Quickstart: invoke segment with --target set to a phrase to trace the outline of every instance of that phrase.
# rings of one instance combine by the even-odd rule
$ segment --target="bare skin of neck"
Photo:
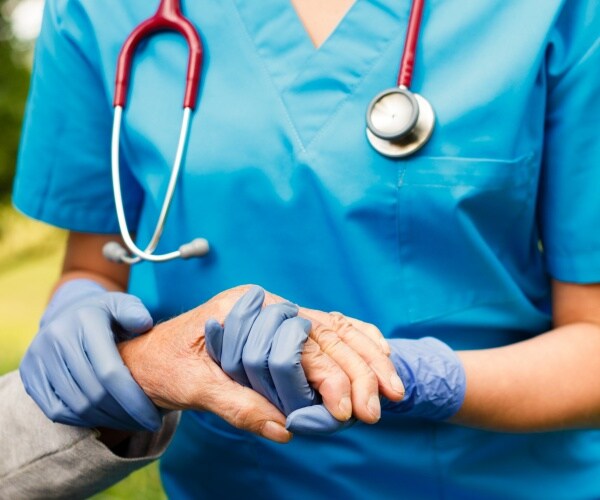
[[[356,0],[291,0],[291,1],[315,47],[320,47],[333,31]]]

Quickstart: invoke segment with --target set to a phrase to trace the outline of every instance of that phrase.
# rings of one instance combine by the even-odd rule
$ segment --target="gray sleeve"
[[[163,453],[173,437],[180,415],[176,412],[168,414],[161,429],[157,433],[140,432],[133,435],[124,456],[117,456],[97,439],[99,433],[93,430],[56,424],[47,419],[31,398],[26,394],[17,371],[0,377],[0,442],[2,446],[0,457],[0,499],[18,499],[85,498],[110,486],[159,457]]]

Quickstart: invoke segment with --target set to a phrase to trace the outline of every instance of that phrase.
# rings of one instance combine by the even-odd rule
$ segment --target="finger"
[[[162,423],[159,411],[135,381],[119,355],[116,345],[113,341],[109,323],[105,315],[97,308],[89,309],[82,308],[79,312],[83,315],[82,322],[87,330],[86,334],[82,337],[83,343],[83,349],[100,383],[113,397],[128,414],[144,428],[153,431],[158,430]]]
[[[344,316],[355,328],[368,337],[378,346],[380,347],[383,353],[389,356],[391,353],[391,349],[388,342],[380,331],[375,325],[350,317]],[[304,308],[300,308],[300,315],[309,319],[325,325],[330,325],[331,321],[331,315],[340,315],[341,313],[334,312],[328,313],[322,311]]]
[[[223,328],[220,323],[213,319],[208,319],[205,325],[205,332],[206,348],[208,353],[212,360],[220,366],[220,362],[222,350],[223,334]]]
[[[242,361],[243,349],[253,324],[261,310],[264,299],[264,290],[254,285],[242,298],[238,300],[225,320],[221,357],[221,366],[224,372],[241,385],[250,386],[250,383],[244,370]]]
[[[153,325],[153,320],[149,312],[138,297],[128,294],[117,292],[113,292],[106,295],[106,305],[115,320],[127,333],[140,334],[145,332],[151,329]],[[131,334],[125,337],[131,337]]]
[[[202,406],[223,418],[234,427],[251,432],[276,442],[286,443],[293,437],[285,428],[285,418],[280,411],[261,395],[249,388],[242,386],[222,373],[215,373],[217,379],[211,383],[213,389],[203,397]]]
[[[56,359],[62,366],[54,373],[61,373],[66,374],[60,378],[62,387],[58,386],[58,382],[54,381],[55,389],[62,398],[66,405],[91,426],[104,426],[109,428],[125,430],[143,430],[144,428],[135,420],[124,409],[102,385],[98,379],[88,358],[78,350],[68,345],[56,344],[60,351]]]
[[[314,405],[299,409],[287,416],[286,423],[286,429],[295,434],[304,435],[322,435],[331,434],[351,427],[357,421],[354,418],[346,421],[340,421],[334,418],[323,405]]]
[[[276,333],[284,321],[297,315],[298,307],[290,303],[285,302],[279,304],[271,305],[264,308],[254,323],[243,350],[242,358],[245,372],[253,389],[260,393],[280,409],[284,409],[269,369],[269,358]]]
[[[305,375],[301,362],[303,348],[312,324],[308,320],[301,318],[293,318],[283,322],[275,334],[268,360],[268,368],[286,415],[300,408],[314,404],[316,400],[315,392],[310,386]]]
[[[348,420],[352,414],[352,409],[351,394],[352,388],[350,380],[341,367],[325,354],[314,340],[307,338],[302,355],[302,367],[310,386],[315,388],[319,393],[326,408],[333,414],[335,418],[344,421]]]
[[[71,411],[58,397],[54,389],[50,384],[48,380],[48,376],[40,359],[36,357],[27,355],[21,366],[20,373],[21,379],[26,392],[34,401],[47,418],[54,422],[70,425],[82,427],[86,425],[84,421]]]
[[[360,420],[366,423],[374,423],[378,421],[381,415],[381,409],[379,397],[377,376],[357,352],[341,340],[337,333],[322,324],[313,324],[310,335],[319,345],[322,351],[330,357],[333,361],[339,365],[349,378],[352,385],[352,404],[354,415]]]
[[[362,358],[377,376],[380,393],[393,401],[400,401],[404,396],[404,387],[390,358],[381,351],[381,344],[376,344],[366,335],[361,331],[357,330],[352,323],[339,313],[329,313],[330,321],[329,326],[342,340],[346,344],[362,357]]]
[[[379,329],[374,325],[370,323],[364,322],[355,318],[350,317],[346,316],[345,318],[358,330],[365,335],[371,339],[376,345],[381,347],[382,352],[388,357],[391,353],[391,348],[388,342],[383,335]]]

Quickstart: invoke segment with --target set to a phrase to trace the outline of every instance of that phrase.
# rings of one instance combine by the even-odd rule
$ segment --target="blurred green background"
[[[42,313],[54,282],[59,275],[65,238],[64,232],[30,220],[19,214],[10,205],[10,196],[22,119],[30,73],[32,51],[39,24],[43,0],[0,0],[0,319],[0,374],[16,369],[23,354],[37,329],[37,322]],[[97,499],[165,499],[158,476],[157,466],[154,464],[138,472],[105,492],[93,498]],[[107,165],[107,175],[111,174]],[[11,404],[5,401],[0,404]]]

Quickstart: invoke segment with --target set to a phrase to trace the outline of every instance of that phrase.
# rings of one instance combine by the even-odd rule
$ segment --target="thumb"
[[[106,295],[104,300],[113,318],[126,333],[133,334],[141,334],[151,329],[153,325],[153,320],[149,312],[138,297],[129,294],[118,292],[111,292]]]
[[[242,429],[279,443],[287,443],[292,438],[292,434],[285,429],[285,416],[265,398],[251,389],[242,386],[228,377],[223,373],[215,387],[219,387],[205,400],[204,408],[216,414],[238,429]]]

